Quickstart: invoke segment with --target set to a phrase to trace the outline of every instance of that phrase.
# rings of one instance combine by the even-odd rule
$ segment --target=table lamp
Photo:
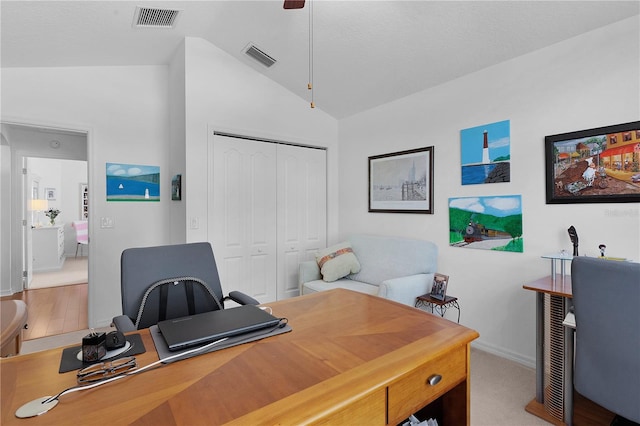
[[[38,227],[42,226],[39,221],[39,217],[38,212],[45,212],[48,208],[48,201],[41,199],[32,199],[31,202],[30,209],[32,212],[32,226]],[[38,219],[37,224],[33,214],[35,212]]]

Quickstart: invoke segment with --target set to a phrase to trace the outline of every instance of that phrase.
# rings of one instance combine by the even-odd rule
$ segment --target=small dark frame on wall
[[[56,189],[54,188],[45,188],[44,192],[46,200],[51,201],[55,201],[56,199]]]
[[[433,214],[433,167],[434,161],[433,156],[434,146],[422,148],[380,155],[368,157],[369,169],[369,199],[368,212],[412,213]]]
[[[177,201],[181,200],[182,189],[181,186],[181,174],[180,174],[173,176],[173,177],[171,181],[171,199],[173,200],[177,200]]]
[[[593,203],[623,203],[640,201],[640,121],[560,134],[545,137],[546,195],[546,204]]]

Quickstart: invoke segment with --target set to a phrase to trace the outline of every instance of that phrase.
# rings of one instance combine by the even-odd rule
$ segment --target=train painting
[[[449,198],[450,240],[450,246],[500,251],[523,252],[521,197],[517,195],[507,196],[471,197]]]

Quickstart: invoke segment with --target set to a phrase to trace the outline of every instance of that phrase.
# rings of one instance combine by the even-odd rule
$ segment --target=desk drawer
[[[388,386],[388,416],[389,424],[396,424],[430,403],[445,393],[457,383],[466,377],[466,347],[463,346],[455,350],[422,365]],[[441,375],[441,380],[436,384],[430,385],[428,380],[435,375]]]

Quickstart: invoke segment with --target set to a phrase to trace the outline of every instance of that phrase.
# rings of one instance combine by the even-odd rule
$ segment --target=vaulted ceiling
[[[259,1],[10,1],[0,1],[1,67],[60,67],[167,64],[184,37],[199,37],[205,39],[299,96],[308,100],[310,10],[313,18],[313,76],[315,105],[334,117],[340,119],[528,53],[640,13],[640,1],[410,1],[308,0],[303,10],[283,10],[282,1],[263,0]],[[138,28],[133,25],[137,5],[180,10],[174,28]],[[278,61],[268,69],[245,54],[244,50],[250,42]]]

